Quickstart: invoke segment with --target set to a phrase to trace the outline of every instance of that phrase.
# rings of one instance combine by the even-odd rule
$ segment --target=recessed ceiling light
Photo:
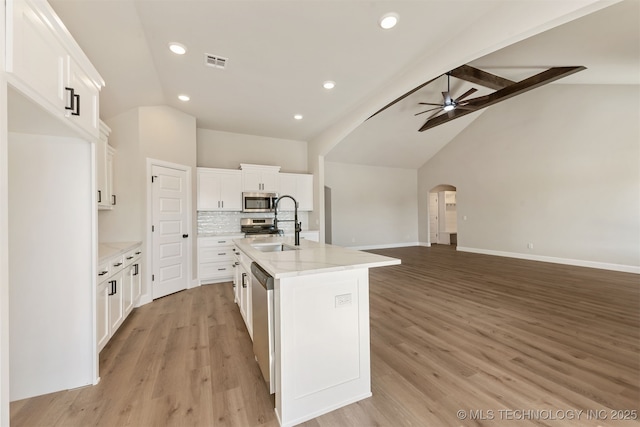
[[[390,29],[396,26],[397,23],[399,19],[398,15],[395,13],[387,13],[380,18],[379,23],[380,27],[384,29]]]
[[[176,54],[181,55],[185,54],[187,50],[185,46],[179,43],[169,43],[169,48],[172,52]]]
[[[295,120],[301,120],[303,117],[303,115],[299,114],[295,114],[294,117]]]
[[[323,86],[324,88],[330,90],[328,89],[333,89],[335,86],[335,82],[333,81],[325,81],[323,84]]]
[[[184,102],[191,100],[189,99],[191,98],[187,95],[180,95],[179,94],[178,99]]]

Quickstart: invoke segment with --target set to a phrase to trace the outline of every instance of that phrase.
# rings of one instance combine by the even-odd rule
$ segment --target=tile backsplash
[[[240,222],[241,218],[270,218],[274,216],[273,213],[254,213],[232,212],[202,211],[197,211],[197,218],[198,234],[219,233],[240,233]],[[308,212],[298,212],[298,220],[302,222],[302,229],[305,230],[309,229],[308,224]],[[278,212],[278,220],[294,220],[294,212],[289,211]],[[293,222],[283,222],[279,224],[279,228],[283,229],[286,233],[293,232],[294,226]]]

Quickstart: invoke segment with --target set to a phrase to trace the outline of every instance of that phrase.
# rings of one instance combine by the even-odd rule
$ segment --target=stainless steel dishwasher
[[[274,306],[273,296],[274,280],[272,276],[256,263],[254,261],[251,265],[251,270],[253,278],[251,282],[252,296],[253,340],[253,351],[264,378],[269,387],[270,393],[275,393],[275,385],[274,370],[275,366],[274,343]]]

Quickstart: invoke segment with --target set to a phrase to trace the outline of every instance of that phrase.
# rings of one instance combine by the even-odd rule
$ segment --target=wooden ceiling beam
[[[468,65],[463,65],[450,71],[450,76],[460,79],[489,88],[496,90],[499,90],[505,88],[514,84],[515,82],[487,72]]]
[[[476,111],[547,84],[585,69],[587,68],[583,66],[576,66],[574,67],[554,67],[528,78],[496,91],[489,95],[484,96],[468,100],[465,104],[465,107],[471,107],[471,109],[456,109],[428,120],[424,124],[419,130],[421,132]]]
[[[399,97],[389,103],[377,111],[365,120],[365,121],[370,119],[376,115],[390,107],[412,94],[424,87],[435,80],[442,76],[439,76],[426,82],[420,85]]]

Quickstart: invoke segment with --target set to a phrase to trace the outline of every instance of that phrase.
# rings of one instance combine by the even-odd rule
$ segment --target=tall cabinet
[[[96,295],[97,207],[95,157],[99,135],[98,96],[103,80],[47,3],[33,0],[6,0],[3,5],[7,25],[2,27],[6,43],[6,78],[8,121],[7,147],[8,161],[8,212],[9,370],[9,399],[14,400],[94,384],[98,378],[98,361],[96,347]]]

